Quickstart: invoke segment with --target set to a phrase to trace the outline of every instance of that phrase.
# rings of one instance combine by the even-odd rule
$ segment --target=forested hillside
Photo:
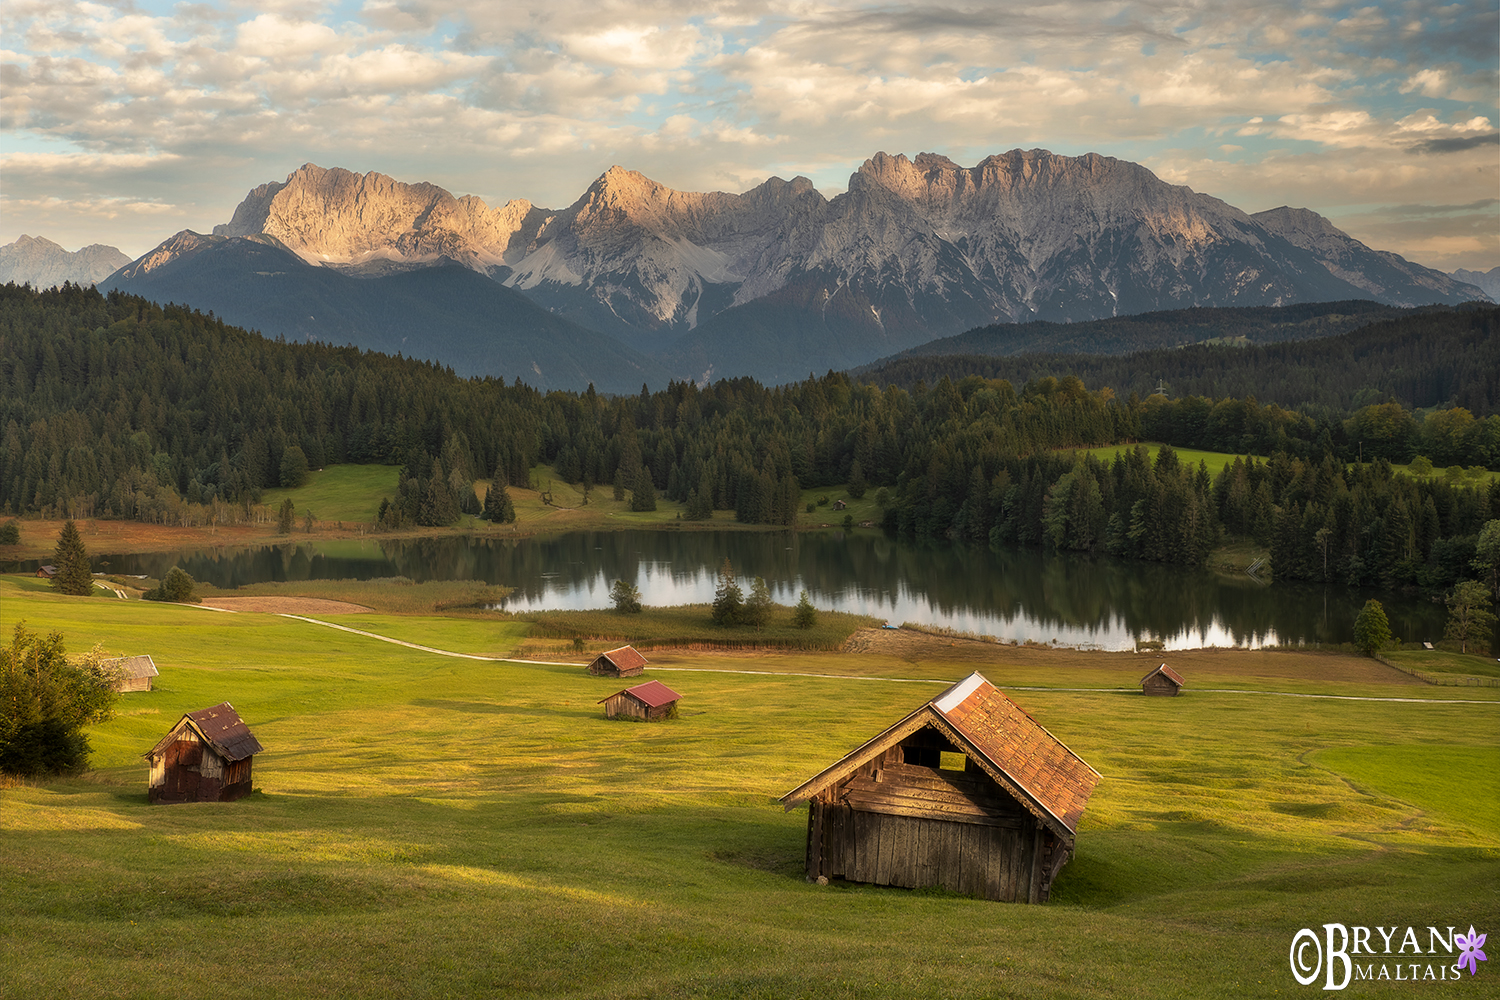
[[[801,487],[846,484],[852,496],[875,490],[887,529],[907,536],[1055,546],[1169,562],[1199,563],[1227,529],[1272,544],[1279,574],[1359,580],[1438,582],[1456,570],[1483,522],[1500,515],[1500,488],[1464,474],[1418,479],[1394,474],[1385,459],[1403,460],[1419,447],[1442,448],[1449,465],[1500,465],[1500,415],[1479,419],[1457,407],[1416,416],[1396,402],[1365,406],[1344,417],[1312,416],[1250,399],[1121,398],[1107,388],[1090,391],[1077,376],[1037,378],[1021,386],[977,376],[882,389],[836,374],[774,389],[743,378],[700,387],[684,382],[623,397],[535,390],[490,379],[464,379],[431,364],[343,348],[273,342],[188,310],[69,286],[45,293],[8,285],[0,291],[0,506],[10,512],[116,517],[185,524],[246,518],[262,489],[294,480],[307,467],[343,462],[398,462],[404,469],[392,519],[448,524],[472,499],[475,478],[523,485],[540,462],[563,480],[662,492],[694,517],[718,508],[750,523],[794,524]],[[1135,449],[1108,464],[1055,450],[1143,439],[1185,446],[1225,441],[1228,450],[1274,457],[1231,466],[1216,480],[1167,449],[1153,459]],[[1345,468],[1361,452],[1376,464]]]
[[[1108,386],[1122,397],[1134,392],[1145,398],[1163,382],[1172,397],[1252,398],[1331,417],[1374,402],[1398,401],[1406,410],[1458,406],[1479,417],[1500,412],[1500,308],[1482,307],[1396,311],[1370,303],[1367,324],[1353,331],[1302,342],[1196,344],[1124,354],[1018,353],[978,350],[984,331],[974,331],[973,351],[940,354],[923,348],[859,371],[859,378],[874,384],[910,387],[921,379],[931,384],[944,377],[956,380],[973,375],[1020,384],[1045,376],[1077,375],[1091,386]],[[1278,330],[1223,314],[1293,314],[1318,308],[1307,306],[1291,310],[1195,310],[1188,313],[1160,314],[1181,320],[1201,311],[1220,318],[1199,328],[1199,333],[1256,338]],[[1310,317],[1300,328],[1314,330],[1327,324],[1328,316]],[[1192,328],[1161,323],[1160,329],[1178,333]],[[1078,326],[1126,325],[1127,319]],[[949,340],[955,344],[969,341],[971,334]],[[1144,323],[1147,317],[1131,317],[1130,325]]]

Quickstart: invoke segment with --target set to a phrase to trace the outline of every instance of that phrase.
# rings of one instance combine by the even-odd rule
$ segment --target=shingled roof
[[[1101,775],[976,672],[925,704],[887,730],[782,797],[781,802],[789,810],[927,725],[943,733],[1025,808],[1071,844],[1091,793]]]
[[[1163,662],[1159,667],[1146,675],[1141,680],[1142,684],[1151,677],[1159,673],[1169,679],[1179,687],[1186,685],[1184,679],[1175,671]]]
[[[650,708],[656,708],[680,700],[681,696],[670,688],[658,681],[653,680],[623,690],[600,700],[599,705],[620,694],[630,695]]]
[[[605,652],[600,655],[608,659],[620,670],[630,670],[647,666],[648,662],[645,657],[629,645]]]
[[[120,670],[125,678],[134,679],[159,676],[159,672],[150,656],[143,654],[141,655],[115,658],[102,661],[101,666],[109,669]]]
[[[224,759],[231,762],[242,760],[260,752],[264,749],[231,705],[226,702],[206,709],[186,713],[179,722],[153,749],[147,756],[165,751],[167,745],[175,740],[175,734],[183,722],[187,723]]]

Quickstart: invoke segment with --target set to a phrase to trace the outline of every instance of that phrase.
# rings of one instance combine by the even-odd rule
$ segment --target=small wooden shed
[[[1176,696],[1184,685],[1184,679],[1170,667],[1163,663],[1157,668],[1141,679],[1141,685],[1144,694],[1150,696]]]
[[[641,675],[648,662],[643,655],[628,645],[602,653],[588,665],[587,670],[592,675],[614,677],[631,677]]]
[[[660,682],[652,680],[615,693],[600,701],[605,706],[604,713],[606,719],[625,718],[643,721],[659,721],[676,717],[680,695]]]
[[[252,757],[264,749],[231,705],[226,702],[210,708],[187,713],[151,751],[144,755],[150,766],[148,799],[151,803],[228,802],[248,795],[252,789]]]
[[[1074,852],[1077,826],[1099,774],[976,672],[780,798],[788,811],[804,801],[809,803],[806,863],[807,876],[916,888],[934,886],[998,901],[1046,902],[1056,875]]]
[[[55,565],[40,565],[35,575],[37,577],[50,579],[56,577],[57,573],[57,569]]]
[[[152,688],[152,678],[160,675],[150,655],[143,655],[123,657],[102,661],[101,666],[118,671],[118,678],[115,689],[123,693],[132,692],[149,692]]]

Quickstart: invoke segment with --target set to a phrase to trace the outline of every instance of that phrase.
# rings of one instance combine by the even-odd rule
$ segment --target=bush
[[[187,573],[179,567],[173,567],[164,577],[159,586],[145,593],[142,599],[154,601],[185,603],[201,603],[195,595],[196,581]]]
[[[117,696],[114,673],[101,666],[104,656],[99,647],[73,664],[66,658],[62,633],[54,632],[43,638],[25,628],[24,622],[16,624],[9,649],[0,649],[0,772],[24,776],[77,772],[85,767],[90,747],[82,728],[109,719]]]
[[[14,519],[10,519],[4,525],[0,525],[0,545],[20,545],[20,535],[18,522]]]

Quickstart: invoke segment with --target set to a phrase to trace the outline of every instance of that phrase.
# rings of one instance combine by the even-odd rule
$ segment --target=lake
[[[1080,555],[899,542],[875,531],[784,532],[638,531],[572,533],[511,539],[460,537],[406,540],[297,541],[260,548],[95,557],[94,569],[159,577],[175,565],[221,589],[268,581],[354,578],[473,579],[515,588],[503,607],[512,610],[603,608],[616,578],[636,583],[646,605],[709,603],[713,597],[718,569],[727,557],[747,594],[753,577],[764,577],[777,604],[795,604],[804,587],[817,607],[863,613],[891,621],[939,625],[1016,640],[1115,650],[1132,648],[1138,639],[1160,639],[1170,648],[1350,642],[1355,615],[1371,595],[1384,603],[1395,634],[1408,641],[1440,638],[1447,610],[1439,603],[1407,596],[1304,583],[1269,585],[1247,576]]]

